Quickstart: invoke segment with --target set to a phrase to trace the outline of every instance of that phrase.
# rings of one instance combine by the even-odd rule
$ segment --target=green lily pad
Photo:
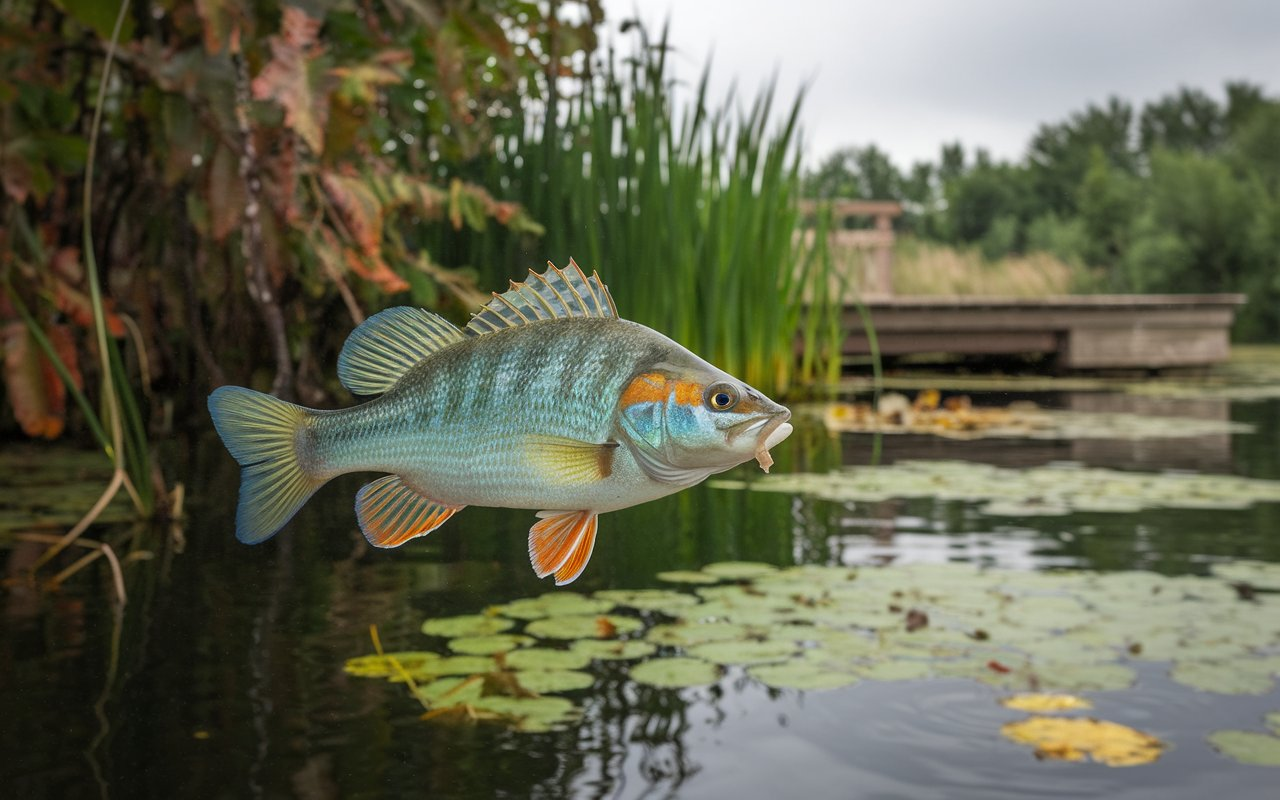
[[[741,665],[758,664],[783,661],[789,658],[798,651],[797,645],[789,641],[730,641],[710,642],[688,647],[688,653],[693,656],[711,662],[724,665]]]
[[[571,614],[537,619],[526,626],[526,633],[540,638],[563,639],[586,639],[590,638],[605,639],[638,631],[643,628],[643,623],[633,618],[614,615],[590,615]]]
[[[1256,588],[1270,590],[1280,590],[1280,563],[1275,563],[1247,560],[1238,560],[1233,562],[1213,564],[1210,569],[1215,576],[1234,583],[1246,583]]]
[[[735,561],[728,561],[709,564],[702,568],[702,572],[727,580],[749,580],[776,572],[778,568],[776,566],[761,562]]]
[[[658,649],[655,645],[648,642],[635,640],[591,640],[585,639],[573,642],[570,646],[572,652],[580,654],[596,660],[629,660],[646,657],[653,654]]]
[[[521,687],[535,693],[542,694],[555,693],[579,690],[591,687],[595,680],[591,674],[586,672],[570,670],[548,669],[550,670],[526,670],[518,673],[517,679]]]
[[[560,591],[533,598],[519,599],[503,605],[497,606],[493,610],[505,617],[524,620],[532,620],[553,616],[599,614],[606,614],[614,608],[614,603],[607,600],[587,597],[576,593]]]
[[[644,611],[659,611],[673,615],[677,615],[689,607],[698,605],[701,601],[698,597],[683,592],[651,589],[647,590],[608,590],[596,592],[594,596],[622,606]]]
[[[429,706],[445,706],[461,703],[472,703],[480,698],[483,690],[484,682],[478,675],[470,677],[450,677],[442,678],[417,686],[417,695]]]
[[[1280,735],[1280,711],[1273,711],[1265,715],[1265,721],[1269,728],[1278,735]]]
[[[453,639],[447,645],[453,652],[469,655],[491,655],[495,653],[506,652],[532,643],[533,639],[529,636],[508,634],[496,634],[498,635],[464,637]]]
[[[833,689],[851,685],[859,682],[860,678],[854,674],[837,671],[809,661],[791,661],[778,664],[766,664],[749,667],[748,674],[752,677],[770,687],[780,689],[817,690]]]
[[[701,659],[680,657],[654,659],[637,664],[630,671],[629,676],[634,682],[664,688],[681,688],[711,685],[719,679],[720,668]]]
[[[723,580],[718,576],[698,571],[679,570],[659,572],[656,579],[666,582],[685,584],[713,584]]]
[[[708,642],[736,640],[744,640],[750,636],[751,632],[747,626],[725,622],[693,622],[658,625],[648,631],[645,638],[649,641],[659,645],[676,646],[683,647]]]
[[[856,674],[866,679],[882,681],[903,681],[916,680],[928,677],[931,672],[929,663],[921,661],[891,660],[860,666],[853,668]]]
[[[548,648],[523,648],[506,654],[504,658],[506,667],[516,670],[575,670],[587,666],[592,658],[588,655],[574,650],[556,650]],[[586,640],[595,644],[595,640]]]
[[[1242,764],[1265,766],[1280,767],[1280,737],[1255,732],[1236,730],[1219,730],[1209,735],[1208,740],[1212,746],[1224,755]]]
[[[488,657],[472,655],[458,655],[460,656],[443,657],[435,660],[424,662],[421,668],[410,674],[416,679],[461,675],[469,676],[494,670],[496,665],[492,658]]]
[[[1174,681],[1199,690],[1223,694],[1265,694],[1271,691],[1273,684],[1269,669],[1264,665],[1246,660],[1220,661],[1197,661],[1188,660],[1175,663],[1169,674]]]
[[[525,732],[543,732],[559,728],[571,721],[577,716],[577,710],[572,702],[563,698],[547,697],[530,697],[489,696],[478,699],[474,704],[478,708],[510,718],[514,729]]]
[[[1132,668],[1119,664],[1048,663],[1036,668],[1035,673],[1044,689],[1068,692],[1091,691],[1110,691],[1130,688],[1136,679],[1136,674]]]
[[[472,614],[445,618],[429,619],[422,624],[422,633],[449,638],[484,636],[501,633],[516,624],[511,620],[487,614]]]

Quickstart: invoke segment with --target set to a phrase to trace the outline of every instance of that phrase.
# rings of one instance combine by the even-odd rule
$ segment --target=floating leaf
[[[523,648],[506,654],[504,659],[506,667],[516,670],[574,670],[587,666],[591,660],[591,655],[573,650],[555,650],[547,648]],[[594,640],[585,640],[593,644],[599,643]]]
[[[818,690],[832,689],[852,685],[861,679],[852,673],[838,671],[810,661],[792,661],[787,663],[758,665],[748,668],[748,675],[771,687],[781,689]]]
[[[492,658],[488,657],[471,655],[458,655],[425,661],[415,670],[410,671],[410,675],[416,679],[460,675],[469,676],[487,672],[495,669],[496,665]],[[398,676],[392,675],[391,679],[396,680]]]
[[[695,584],[713,584],[722,580],[719,576],[697,571],[677,570],[657,573],[658,580],[672,583]]]
[[[593,640],[586,639],[573,642],[570,646],[572,651],[597,660],[628,660],[646,657],[656,652],[656,646],[648,642],[635,640],[621,641]]]
[[[594,677],[587,672],[555,669],[529,670],[519,672],[517,678],[521,686],[531,692],[542,694],[572,691],[588,688],[594,684]]]
[[[1036,747],[1036,757],[1072,761],[1083,761],[1087,758],[1109,766],[1132,766],[1152,763],[1160,757],[1165,745],[1157,738],[1123,725],[1101,720],[1081,718],[1063,718],[1036,716],[1023,721],[1008,723],[1000,730],[1005,737],[1015,742]]]
[[[629,677],[635,682],[663,688],[680,688],[714,684],[719,678],[720,670],[717,666],[696,658],[672,657],[645,661],[632,668]]]
[[[1278,735],[1280,735],[1280,710],[1267,713],[1264,720],[1270,729]]]
[[[729,561],[710,564],[703,567],[703,572],[716,577],[727,580],[748,580],[778,571],[776,567],[767,563],[740,561]]]
[[[1024,693],[1002,698],[999,703],[1008,708],[1026,712],[1042,714],[1093,708],[1093,704],[1088,699],[1066,694],[1050,694]]]
[[[1043,687],[1065,691],[1099,691],[1120,690],[1130,687],[1136,679],[1136,673],[1129,667],[1119,664],[1050,663],[1036,668],[1035,674]]]
[[[1224,661],[1188,661],[1176,662],[1170,672],[1170,677],[1177,682],[1203,691],[1224,694],[1250,694],[1257,695],[1269,693],[1273,687],[1270,670],[1264,665],[1242,660]]]
[[[491,655],[497,653],[503,653],[531,643],[535,640],[528,636],[508,634],[497,634],[493,635],[462,637],[451,640],[448,644],[449,648],[456,653],[472,655]]]
[[[594,597],[619,605],[646,611],[660,611],[674,615],[685,609],[699,604],[699,598],[686,593],[666,590],[606,590],[596,592]]]
[[[369,655],[353,658],[346,661],[343,668],[346,673],[358,677],[381,678],[393,677],[398,673],[393,663],[393,659],[406,671],[412,673],[422,668],[426,662],[439,660],[442,656],[433,652],[410,651],[404,652],[388,653],[384,655]]]
[[[613,615],[596,615],[576,614],[542,618],[529,623],[526,627],[526,633],[540,638],[567,639],[612,638],[618,634],[628,634],[642,629],[643,625],[638,619]]]
[[[422,633],[450,638],[491,635],[503,632],[512,627],[515,623],[508,619],[486,614],[473,614],[444,618],[430,619],[422,624]]]
[[[521,599],[493,608],[495,612],[507,617],[526,620],[540,619],[551,616],[597,614],[606,614],[615,607],[615,603],[605,600],[588,598],[582,595],[570,592],[554,592],[539,597]]]
[[[483,690],[483,681],[479,675],[468,677],[450,677],[437,679],[417,686],[417,693],[420,699],[431,706],[474,702],[480,698]]]
[[[649,641],[661,645],[686,646],[709,642],[733,640],[745,640],[750,634],[750,630],[744,625],[722,622],[694,622],[658,625],[650,629],[646,636]]]
[[[792,641],[730,641],[710,642],[689,647],[687,653],[701,659],[723,665],[740,665],[759,664],[786,660],[797,652],[798,648]]]
[[[473,703],[476,707],[511,719],[515,730],[527,732],[541,732],[553,730],[573,720],[578,712],[571,701],[562,698],[546,697],[524,697],[490,696],[480,698]]]
[[[1210,571],[1218,577],[1231,582],[1246,584],[1256,589],[1263,589],[1273,591],[1280,591],[1280,563],[1273,563],[1249,560],[1237,560],[1232,562],[1211,564]]]
[[[1251,765],[1280,767],[1280,737],[1255,732],[1236,730],[1219,730],[1209,735],[1208,740],[1212,746],[1224,755],[1238,762]]]

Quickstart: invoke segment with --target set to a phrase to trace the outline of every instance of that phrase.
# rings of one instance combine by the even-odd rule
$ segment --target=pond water
[[[395,552],[369,550],[355,527],[352,503],[360,478],[337,480],[319,493],[285,532],[261,547],[242,546],[233,537],[238,470],[217,441],[206,435],[170,445],[186,466],[187,511],[182,552],[160,547],[154,560],[129,565],[130,602],[119,625],[109,608],[107,571],[86,573],[53,597],[8,592],[0,634],[0,785],[10,797],[367,797],[996,798],[1057,797],[1181,798],[1274,796],[1280,769],[1239,764],[1214,751],[1205,737],[1222,727],[1264,732],[1263,713],[1280,710],[1280,691],[1239,695],[1197,691],[1170,679],[1168,662],[1136,661],[1131,689],[1085,692],[1107,719],[1148,732],[1168,745],[1154,764],[1125,768],[1047,760],[999,735],[1002,724],[1025,716],[997,704],[1006,691],[965,678],[870,681],[819,692],[771,688],[734,665],[711,685],[663,689],[629,679],[635,661],[595,662],[593,687],[565,694],[581,708],[581,720],[548,732],[519,732],[500,725],[421,721],[422,708],[402,684],[348,675],[343,663],[371,652],[370,625],[390,652],[440,646],[420,631],[423,620],[465,614],[553,589],[532,575],[525,550],[532,513],[469,508],[432,535]],[[671,587],[656,574],[724,561],[858,566],[868,571],[924,563],[962,562],[1014,570],[1148,570],[1166,575],[1207,575],[1213,563],[1240,558],[1280,563],[1280,503],[1263,502],[1232,510],[1155,508],[1125,513],[1096,511],[1043,515],[982,514],[980,503],[923,496],[858,502],[701,486],[672,498],[604,516],[594,556],[574,592]],[[946,459],[1023,469],[1066,460],[1128,471],[1182,470],[1280,480],[1280,399],[1173,399],[1048,391],[975,395],[975,402],[994,404],[1029,398],[1047,407],[1193,416],[1246,424],[1254,429],[1188,438],[952,441],[922,436],[828,435],[818,422],[805,425],[777,451],[775,472],[822,472],[838,466]],[[6,552],[11,575],[30,558],[22,544]],[[723,477],[755,480],[752,463]],[[1277,604],[1257,606],[1274,628]]]

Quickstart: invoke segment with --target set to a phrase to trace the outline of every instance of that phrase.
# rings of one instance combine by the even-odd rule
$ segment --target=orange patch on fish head
[[[697,406],[703,404],[704,386],[696,381],[674,379],[666,374],[657,372],[641,373],[633,379],[624,390],[619,400],[621,406],[625,408],[639,404],[652,403],[664,404],[670,401],[683,406]]]

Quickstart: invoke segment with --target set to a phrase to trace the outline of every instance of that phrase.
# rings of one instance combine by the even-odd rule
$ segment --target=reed
[[[500,138],[484,180],[524,206],[546,230],[536,252],[560,262],[572,256],[585,267],[598,269],[608,282],[624,316],[660,330],[726,370],[767,391],[786,395],[799,383],[831,377],[828,342],[838,328],[838,313],[804,314],[816,287],[825,287],[829,259],[819,258],[795,233],[798,220],[799,160],[797,125],[803,99],[801,91],[775,120],[776,86],[771,82],[743,107],[732,94],[716,105],[708,97],[709,65],[686,102],[681,103],[669,72],[666,29],[655,43],[640,29],[641,45],[635,57],[623,61],[611,52],[596,75],[579,82],[575,93],[562,97],[551,81],[542,101],[527,103],[525,119]],[[501,284],[536,265],[525,239],[487,234],[471,238],[463,261],[480,266],[481,281]],[[839,302],[823,288],[821,303]],[[801,358],[796,358],[797,336],[804,340]]]

